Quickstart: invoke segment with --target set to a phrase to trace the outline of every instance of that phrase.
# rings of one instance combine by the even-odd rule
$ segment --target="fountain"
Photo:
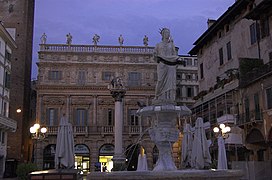
[[[204,170],[177,170],[177,169],[172,158],[172,146],[178,139],[179,131],[176,127],[176,119],[181,116],[190,115],[191,111],[185,106],[177,106],[175,101],[176,93],[176,65],[179,63],[177,53],[172,39],[170,35],[170,30],[164,27],[160,32],[162,36],[162,41],[156,45],[154,53],[154,58],[157,63],[158,61],[157,70],[158,79],[156,87],[155,96],[150,106],[142,107],[137,111],[138,115],[151,117],[152,121],[152,125],[148,130],[151,139],[156,145],[159,151],[159,157],[155,167],[154,167],[153,171],[121,171],[106,173],[90,173],[87,177],[87,179],[129,179],[143,179],[147,180],[156,179],[194,179],[198,180],[207,179],[219,179],[217,180],[229,179],[238,180],[243,174],[239,171],[234,171],[230,170],[226,171]]]

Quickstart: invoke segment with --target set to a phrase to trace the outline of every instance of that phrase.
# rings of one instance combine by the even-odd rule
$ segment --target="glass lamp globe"
[[[40,128],[40,124],[36,123],[36,125],[35,123],[33,127],[37,130]]]
[[[221,124],[219,125],[220,129],[224,130],[223,129],[225,128],[225,124]]]
[[[44,126],[42,129],[41,127],[41,133],[43,133],[43,134],[47,132],[47,130]]]
[[[30,127],[30,133],[34,134],[35,132],[36,134],[36,130],[34,126]]]
[[[217,133],[219,132],[219,128],[218,127],[214,127],[213,130],[216,134]]]

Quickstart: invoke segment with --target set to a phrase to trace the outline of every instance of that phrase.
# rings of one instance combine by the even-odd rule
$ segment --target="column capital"
[[[113,89],[112,91],[111,89],[111,94],[112,96],[115,100],[116,101],[122,102],[122,98],[123,99],[126,92],[126,90],[124,89]]]

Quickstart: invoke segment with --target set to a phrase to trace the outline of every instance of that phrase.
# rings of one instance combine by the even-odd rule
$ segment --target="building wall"
[[[15,42],[2,24],[0,24],[0,177],[3,177],[5,169],[5,162],[7,155],[7,133],[12,131],[13,132],[15,131],[16,127],[16,122],[12,119],[9,118],[9,113],[10,91],[10,81],[11,65],[11,61],[12,53],[16,46]]]
[[[194,105],[193,111],[194,117],[203,116],[205,121],[210,121],[212,126],[218,125],[216,119],[224,115],[230,114],[233,115],[232,123],[224,121],[232,126],[237,126],[243,130],[244,144],[245,149],[238,150],[238,160],[257,160],[262,161],[271,158],[269,140],[271,129],[270,125],[271,123],[271,110],[267,108],[267,96],[266,89],[271,88],[271,46],[271,28],[272,24],[271,17],[271,6],[269,1],[265,2],[262,7],[256,10],[261,1],[250,2],[241,0],[235,2],[235,4],[226,11],[199,39],[191,52],[197,52],[199,64],[199,77],[201,72],[200,64],[203,64],[204,78],[200,78],[199,87],[200,92],[196,98],[198,99]],[[262,26],[262,19],[268,18],[269,29],[269,33],[263,37]],[[252,24],[260,24],[254,30],[256,31],[255,42],[252,43]],[[227,43],[231,41],[231,52],[232,58],[227,60]],[[219,49],[223,48],[223,64],[220,65]],[[257,92],[259,96],[259,104],[254,103],[254,96]],[[256,112],[259,107],[260,117],[257,118]],[[211,131],[211,137],[215,136]],[[230,159],[235,160],[235,158],[228,157]],[[260,34],[260,38],[256,37]]]
[[[31,73],[32,51],[33,28],[34,10],[34,0],[15,0],[13,1],[0,1],[0,19],[4,24],[6,28],[15,28],[15,40],[18,47],[14,52],[11,62],[12,67],[11,80],[10,108],[9,110],[11,118],[16,120],[18,127],[15,133],[10,133],[8,142],[9,142],[8,146],[10,147],[8,153],[8,158],[15,159],[22,162],[29,160],[29,156],[28,152],[29,144],[28,145],[29,137],[29,127],[28,123],[29,119],[29,105],[30,87]],[[21,108],[22,112],[19,114],[15,113],[17,108]]]

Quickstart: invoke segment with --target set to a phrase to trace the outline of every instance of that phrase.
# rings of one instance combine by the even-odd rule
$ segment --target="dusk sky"
[[[163,27],[169,28],[175,44],[179,49],[179,55],[187,54],[193,46],[193,43],[207,30],[207,19],[218,19],[236,0],[36,0],[34,30],[33,55],[32,74],[32,78],[36,80],[37,74],[37,67],[36,63],[38,59],[38,52],[41,34],[46,33],[47,37],[47,44],[66,44],[66,34],[70,33],[73,37],[72,44],[92,44],[92,38],[94,34],[98,34],[100,38],[98,45],[118,45],[118,38],[121,33],[124,38],[124,46],[143,46],[143,35],[147,35],[149,39],[149,46],[153,46],[161,40],[159,29]]]

